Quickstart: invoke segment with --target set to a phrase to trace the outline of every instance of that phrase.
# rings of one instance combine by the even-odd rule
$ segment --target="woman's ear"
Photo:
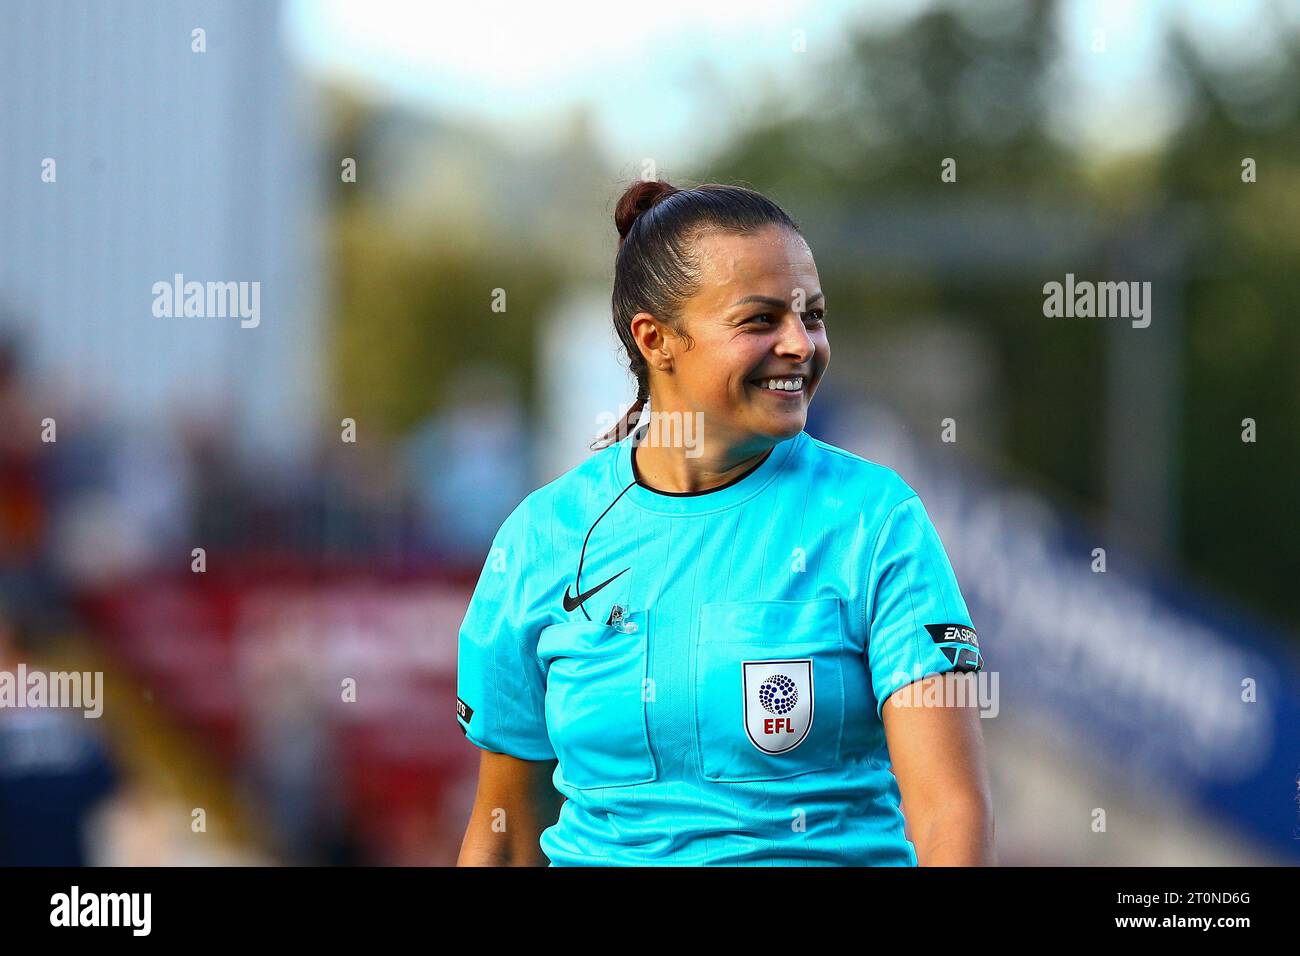
[[[676,337],[672,330],[648,312],[638,312],[630,321],[630,329],[643,357],[649,366],[660,371],[669,371],[672,367],[672,355],[669,346],[670,340]]]

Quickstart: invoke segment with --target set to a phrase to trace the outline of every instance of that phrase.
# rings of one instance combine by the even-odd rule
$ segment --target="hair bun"
[[[681,190],[662,180],[636,181],[624,192],[615,209],[614,220],[620,239],[620,245],[638,218],[659,202]]]

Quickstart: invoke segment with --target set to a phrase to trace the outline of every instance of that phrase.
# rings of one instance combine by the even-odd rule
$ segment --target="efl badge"
[[[806,737],[811,727],[814,705],[811,659],[794,660],[743,661],[743,699],[745,728],[750,739],[760,751],[770,754],[785,753],[797,747]]]

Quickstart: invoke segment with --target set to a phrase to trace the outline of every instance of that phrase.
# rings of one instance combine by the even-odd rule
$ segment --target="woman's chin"
[[[783,441],[793,437],[805,428],[807,418],[806,405],[796,409],[792,409],[781,414],[765,416],[760,428],[761,433],[777,441]]]

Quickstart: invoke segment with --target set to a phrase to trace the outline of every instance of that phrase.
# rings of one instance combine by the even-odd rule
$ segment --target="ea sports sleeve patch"
[[[924,626],[939,649],[953,666],[953,671],[966,672],[974,672],[982,669],[982,657],[979,649],[978,638],[974,628],[964,624],[929,624]]]

